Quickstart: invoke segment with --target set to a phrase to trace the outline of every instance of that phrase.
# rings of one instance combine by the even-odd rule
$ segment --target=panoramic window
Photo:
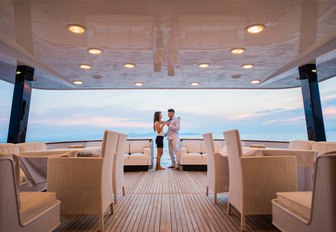
[[[174,108],[177,116],[181,117],[181,128],[180,133],[181,137],[200,137],[203,133],[212,132],[215,138],[223,138],[223,131],[236,128],[240,130],[242,139],[260,140],[287,141],[294,139],[307,139],[302,99],[300,87],[295,89],[273,90],[89,90],[77,91],[33,90],[27,138],[30,141],[66,141],[102,139],[104,129],[111,129],[126,133],[131,137],[154,137],[152,125],[154,111],[162,111],[163,119],[167,119],[167,109]]]
[[[14,85],[4,81],[0,80],[0,130],[0,142],[3,143],[7,142],[7,139],[8,131],[10,114],[13,94]]]
[[[322,108],[323,112],[324,122],[326,133],[327,141],[336,141],[336,96],[335,91],[336,81],[336,77],[331,78],[331,79],[321,82],[319,86],[320,88],[320,93],[322,104]]]

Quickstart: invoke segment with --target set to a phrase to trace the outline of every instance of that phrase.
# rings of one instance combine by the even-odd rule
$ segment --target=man
[[[180,141],[179,137],[180,123],[180,118],[175,118],[175,113],[174,109],[169,109],[168,111],[168,115],[169,119],[167,122],[168,130],[167,134],[168,138],[168,146],[172,164],[173,165],[168,168],[173,168],[173,170],[179,170],[180,160]],[[176,156],[176,162],[175,159],[175,154]]]

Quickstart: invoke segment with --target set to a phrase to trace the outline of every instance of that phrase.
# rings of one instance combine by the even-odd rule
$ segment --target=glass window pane
[[[336,141],[336,94],[335,90],[336,84],[336,77],[327,80],[320,83],[319,88],[320,86],[320,94],[322,101],[322,105],[324,121],[325,129],[326,133],[327,141]]]
[[[129,137],[154,137],[152,122],[154,112],[159,110],[163,112],[163,119],[167,120],[167,109],[174,108],[177,116],[182,117],[180,135],[182,137],[201,137],[202,133],[210,132],[214,133],[215,138],[223,138],[223,131],[235,128],[240,130],[242,139],[289,141],[293,139],[307,139],[302,99],[300,87],[295,89],[273,90],[87,90],[79,91],[33,90],[27,138],[30,141],[63,141],[101,139],[105,129],[117,130],[129,134]]]
[[[0,80],[0,131],[0,142],[2,143],[6,143],[7,141],[9,122],[11,109],[12,101],[14,86],[13,84]]]

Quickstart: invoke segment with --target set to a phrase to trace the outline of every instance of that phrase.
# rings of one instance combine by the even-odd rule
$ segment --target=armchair
[[[54,230],[60,223],[60,201],[56,199],[55,193],[47,192],[23,192],[19,193],[16,184],[15,164],[12,158],[0,155],[0,206],[0,231],[33,232],[42,232]]]
[[[207,169],[207,180],[206,195],[208,196],[209,187],[213,191],[214,195],[214,204],[217,204],[217,193],[224,192],[229,192],[229,177],[228,162],[228,158],[224,156],[217,152],[216,152],[212,134],[208,133],[203,135],[204,141],[206,148],[208,156]]]
[[[230,208],[232,204],[241,214],[241,230],[245,230],[245,216],[252,215],[266,215],[272,213],[272,206],[271,201],[276,196],[276,192],[283,191],[297,191],[296,156],[286,156],[250,157],[252,156],[242,157],[242,149],[238,130],[232,130],[230,131],[225,131],[224,134],[228,154],[229,168],[229,198],[227,211],[230,215]]]
[[[109,207],[113,215],[113,182],[112,178],[114,157],[119,136],[118,133],[110,131],[105,131],[102,147],[101,157],[97,157],[80,158],[76,157],[62,158],[48,158],[48,191],[56,192],[57,198],[61,200],[62,204],[61,209],[61,215],[72,214],[96,214],[99,218],[99,228],[102,232],[104,229],[104,213]]]
[[[314,186],[312,192],[283,192],[277,193],[277,198],[272,201],[273,223],[276,227],[282,231],[291,232],[313,232],[317,231],[332,232],[336,231],[336,223],[335,219],[336,215],[336,187],[335,183],[336,179],[336,153],[333,152],[328,154],[324,154],[317,157],[316,162],[316,169],[314,175]]]
[[[118,203],[117,202],[119,192],[122,190],[123,197],[125,195],[124,176],[124,156],[123,158],[124,151],[126,146],[127,136],[126,134],[119,134],[119,138],[118,141],[115,155],[113,163],[114,164],[113,169],[112,181],[114,197],[114,204]]]

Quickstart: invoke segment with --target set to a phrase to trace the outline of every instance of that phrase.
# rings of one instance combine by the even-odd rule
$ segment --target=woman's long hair
[[[161,111],[157,111],[154,113],[153,126],[154,132],[156,132],[155,123],[156,121],[160,122],[160,117]]]

